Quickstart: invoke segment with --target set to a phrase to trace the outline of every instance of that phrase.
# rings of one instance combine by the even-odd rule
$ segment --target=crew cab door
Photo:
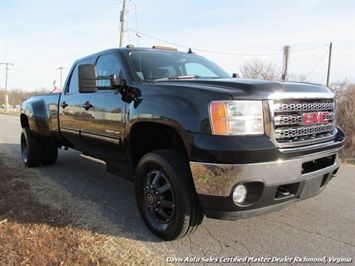
[[[98,87],[108,87],[103,89],[99,88],[95,93],[81,93],[81,126],[80,130],[83,143],[85,143],[85,148],[83,151],[92,156],[108,161],[112,161],[126,163],[126,156],[123,144],[125,120],[125,115],[126,103],[122,101],[121,96],[116,90],[110,88],[110,80],[98,80]],[[98,57],[96,65],[98,76],[107,76],[114,74],[118,76],[122,74],[122,69],[115,55],[111,54],[105,54]]]

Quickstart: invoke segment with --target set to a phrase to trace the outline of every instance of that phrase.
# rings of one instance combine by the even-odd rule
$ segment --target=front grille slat
[[[273,103],[273,109],[271,110],[273,118],[274,130],[274,137],[279,146],[293,146],[302,145],[306,142],[317,143],[326,140],[335,135],[336,131],[336,123],[335,104],[334,100],[275,100]]]
[[[300,127],[296,128],[292,127],[293,128],[279,129],[275,130],[275,135],[277,139],[285,139],[293,137],[307,136],[309,135],[327,132],[333,129],[334,128],[334,124],[333,123],[329,123],[329,124],[318,126]]]
[[[310,111],[317,111],[330,110],[334,110],[335,108],[335,103],[333,102],[310,103],[298,103],[292,102],[290,103],[278,103],[274,104],[274,111],[277,112],[289,112]]]
[[[303,119],[302,115],[279,115],[275,117],[275,124],[276,126],[285,125],[302,125],[303,123]],[[328,120],[334,120],[335,118],[335,113],[331,112],[329,112],[324,118]]]

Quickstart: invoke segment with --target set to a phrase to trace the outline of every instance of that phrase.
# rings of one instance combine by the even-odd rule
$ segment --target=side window
[[[67,93],[74,94],[79,92],[78,77],[78,68],[79,64],[77,64],[74,69],[72,73],[69,85],[67,89]]]
[[[112,55],[102,55],[104,56],[100,56],[96,64],[97,72],[98,76],[108,76],[114,74],[118,76],[121,74],[121,68],[118,62],[114,56]],[[110,81],[108,80],[99,80],[98,83],[99,86],[110,86]]]
[[[185,66],[187,75],[195,75],[203,77],[217,77],[217,75],[205,66],[198,63],[187,63]]]

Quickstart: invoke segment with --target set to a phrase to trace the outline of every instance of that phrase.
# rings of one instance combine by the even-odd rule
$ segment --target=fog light
[[[235,204],[241,203],[245,200],[247,193],[247,188],[243,185],[239,185],[234,189],[233,196],[233,200]]]

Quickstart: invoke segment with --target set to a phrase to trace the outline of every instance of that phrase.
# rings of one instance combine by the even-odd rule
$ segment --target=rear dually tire
[[[26,128],[22,128],[21,138],[20,140],[21,150],[22,160],[25,166],[28,167],[38,167],[41,161],[41,144],[37,138],[35,138],[28,127],[24,127]]]

